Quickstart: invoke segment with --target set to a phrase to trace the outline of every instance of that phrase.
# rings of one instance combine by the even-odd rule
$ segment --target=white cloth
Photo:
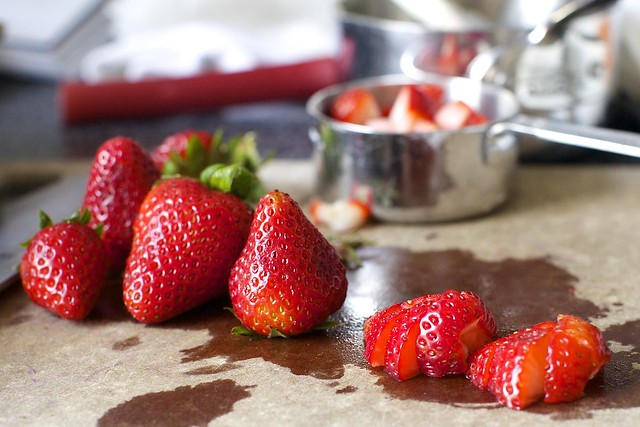
[[[92,83],[113,80],[137,81],[157,77],[185,77],[212,70],[228,73],[250,70],[256,67],[289,64],[325,57],[335,57],[339,52],[342,36],[336,0],[115,0],[108,9],[113,25],[113,41],[88,53],[81,64],[81,78]]]

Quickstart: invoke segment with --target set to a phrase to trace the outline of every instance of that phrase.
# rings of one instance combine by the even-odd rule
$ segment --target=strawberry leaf
[[[234,335],[247,337],[255,339],[259,339],[266,338],[262,335],[261,335],[254,331],[244,326],[236,326],[231,329],[231,333]]]
[[[336,327],[341,326],[344,324],[342,322],[334,321],[326,321],[312,328],[312,330],[317,331],[324,331],[335,328]]]
[[[276,329],[272,328],[270,328],[270,332],[269,333],[268,338],[287,338],[289,337]]]
[[[255,186],[259,184],[257,176],[246,168],[238,164],[227,165],[221,164],[216,164],[208,167],[201,173],[200,180],[210,188],[233,194],[243,199],[245,199],[253,193]]]

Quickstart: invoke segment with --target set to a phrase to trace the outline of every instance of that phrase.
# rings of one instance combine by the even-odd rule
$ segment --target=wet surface
[[[361,386],[344,381],[345,367],[351,365],[363,369],[392,398],[468,407],[499,408],[490,394],[476,388],[462,376],[431,378],[420,376],[404,382],[395,381],[380,369],[369,369],[363,358],[362,324],[369,315],[394,303],[425,294],[442,292],[448,289],[471,290],[478,293],[495,317],[501,335],[541,321],[553,319],[560,313],[572,314],[592,320],[608,315],[608,309],[576,296],[575,291],[580,279],[555,264],[551,258],[516,259],[485,261],[466,251],[412,252],[400,249],[367,247],[361,250],[362,267],[349,273],[349,291],[344,307],[332,317],[343,324],[331,330],[287,339],[254,339],[231,335],[231,328],[240,323],[225,307],[231,306],[227,299],[218,299],[163,324],[144,326],[140,333],[122,337],[112,345],[112,351],[125,351],[144,343],[144,329],[151,328],[172,331],[207,331],[207,339],[192,348],[176,348],[184,375],[210,380],[205,377],[241,369],[247,360],[262,360],[285,368],[295,375],[309,376],[325,382],[338,395],[366,392]],[[599,409],[640,407],[640,355],[636,347],[640,339],[640,320],[630,320],[623,324],[611,326],[603,331],[607,341],[613,348],[612,360],[601,374],[588,384],[585,397],[569,404],[536,404],[528,408],[528,412],[546,414],[556,420],[589,418]],[[176,410],[176,419],[158,421],[158,425],[202,425],[231,410],[236,401],[250,397],[250,389],[225,379],[135,397],[105,412],[100,425],[121,425],[138,417],[158,417],[159,409],[170,402]],[[104,291],[96,308],[86,323],[93,326],[133,321],[122,304],[119,286],[112,285]],[[3,324],[14,325],[29,321],[19,310]],[[214,395],[225,397],[220,402],[206,397]],[[11,289],[11,295],[22,289]],[[13,301],[24,299],[11,297]]]
[[[364,264],[360,269],[351,272],[349,294],[342,310],[334,317],[344,324],[329,332],[288,339],[251,339],[233,336],[228,332],[238,321],[223,309],[225,303],[220,301],[182,317],[163,327],[210,330],[211,339],[200,346],[182,350],[182,363],[190,363],[224,355],[232,369],[239,367],[241,361],[257,358],[288,368],[294,375],[306,375],[325,380],[337,380],[342,378],[347,363],[368,369],[363,359],[362,326],[364,319],[375,311],[399,301],[425,294],[441,292],[450,288],[472,290],[480,295],[495,316],[501,335],[544,320],[555,319],[558,313],[568,313],[591,319],[606,315],[607,310],[577,297],[574,292],[578,279],[546,258],[520,260],[508,259],[496,262],[479,260],[472,253],[458,250],[415,253],[398,249],[369,248],[361,251]],[[555,418],[588,418],[594,409],[615,407],[624,408],[640,406],[640,375],[631,365],[640,361],[635,349],[616,353],[604,373],[588,384],[585,398],[573,403],[560,405],[536,404],[528,411],[551,414]],[[453,405],[498,407],[490,394],[476,388],[461,375],[435,379],[422,376],[403,382],[395,381],[381,370],[370,370],[370,374],[378,377],[377,381],[393,398],[435,402]],[[604,330],[606,339],[634,346],[639,333],[639,321]],[[343,387],[335,393],[357,392],[355,388]]]

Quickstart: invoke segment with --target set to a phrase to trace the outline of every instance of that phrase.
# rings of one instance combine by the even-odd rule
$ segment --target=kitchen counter
[[[349,292],[344,307],[333,317],[343,324],[329,332],[289,339],[254,340],[229,335],[236,318],[223,309],[229,301],[219,299],[163,324],[149,327],[135,322],[122,306],[118,282],[108,286],[88,320],[78,322],[64,321],[29,302],[16,278],[0,295],[0,425],[172,425],[333,425],[362,426],[393,425],[501,425],[510,426],[555,425],[566,426],[637,425],[640,421],[640,265],[640,168],[630,165],[527,165],[518,170],[511,200],[488,216],[450,223],[415,225],[370,224],[356,234],[370,243],[360,252],[364,265],[349,272]],[[398,383],[380,370],[369,369],[362,359],[362,320],[380,308],[417,295],[443,291],[448,288],[471,289],[479,293],[496,318],[501,333],[567,313],[583,316],[601,328],[613,354],[611,364],[588,385],[585,397],[571,404],[536,404],[522,412],[499,407],[490,395],[477,389],[462,377],[435,379],[420,377]],[[303,160],[277,160],[264,170],[266,185],[288,191],[302,203],[311,195],[309,165]],[[68,178],[70,186],[82,186],[83,174]],[[45,189],[38,193],[43,205],[53,196]],[[70,193],[69,207],[77,201],[77,194]],[[33,211],[34,201],[20,205]]]

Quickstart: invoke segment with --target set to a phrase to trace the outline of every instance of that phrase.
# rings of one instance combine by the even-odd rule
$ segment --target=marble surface
[[[330,332],[285,340],[252,340],[228,334],[237,321],[222,308],[229,302],[219,299],[162,325],[147,326],[134,322],[122,305],[117,282],[108,287],[91,316],[83,322],[64,321],[31,303],[15,279],[0,295],[0,425],[262,425],[337,425],[360,426],[395,425],[553,425],[568,426],[635,425],[640,422],[640,288],[638,284],[640,252],[640,168],[633,166],[524,166],[517,171],[512,198],[491,215],[452,223],[411,225],[371,223],[356,234],[370,243],[361,252],[363,266],[349,273],[349,294],[343,308],[334,317],[344,323]],[[602,329],[613,354],[612,362],[588,387],[584,399],[564,405],[537,404],[522,412],[498,406],[490,395],[475,388],[462,377],[435,379],[420,377],[399,383],[380,370],[368,369],[362,358],[362,321],[376,310],[402,299],[446,289],[471,289],[478,292],[495,315],[502,333],[567,312],[585,317]],[[275,161],[264,173],[268,186],[287,191],[304,204],[311,193],[309,164],[302,161]]]

